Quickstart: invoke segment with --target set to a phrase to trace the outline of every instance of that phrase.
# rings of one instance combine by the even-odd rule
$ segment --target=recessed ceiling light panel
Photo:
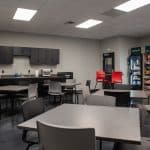
[[[114,9],[126,12],[129,12],[139,8],[150,4],[150,0],[130,0],[126,2],[114,8]]]
[[[17,8],[16,12],[13,18],[15,20],[26,21],[30,21],[37,12],[37,10],[26,9],[22,8]]]
[[[76,28],[82,28],[87,29],[102,23],[103,21],[91,19],[88,20],[76,26]]]

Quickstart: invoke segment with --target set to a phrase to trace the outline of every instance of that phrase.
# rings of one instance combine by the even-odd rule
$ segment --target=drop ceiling
[[[55,35],[76,37],[94,39],[102,39],[115,36],[128,36],[137,37],[146,36],[150,34],[150,21],[149,17],[150,11],[150,5],[141,8],[129,13],[121,13],[121,15],[114,15],[112,8],[128,0],[0,0],[0,31],[10,31],[17,32],[32,33],[50,35]],[[38,10],[37,14],[34,17],[30,22],[17,21],[12,19],[15,12],[18,7],[30,9],[34,9]],[[92,19],[103,20],[103,23],[94,27],[90,29],[78,29],[74,26],[88,19]],[[76,24],[64,24],[68,21],[74,21]],[[113,13],[111,16],[111,12]]]

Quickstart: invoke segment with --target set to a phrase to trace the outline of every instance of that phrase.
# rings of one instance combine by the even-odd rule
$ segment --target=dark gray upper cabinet
[[[38,48],[35,48],[31,49],[31,55],[30,64],[35,65],[55,65],[59,64],[59,50],[55,49]]]
[[[28,57],[32,54],[30,54],[30,49],[32,48],[26,47],[14,47],[13,50],[14,56],[24,56]]]
[[[13,62],[13,48],[12,47],[0,46],[0,64],[12,64]]]
[[[59,64],[59,50],[54,50],[56,49],[52,50],[51,51],[52,59],[52,63],[50,64],[54,65]]]
[[[45,50],[45,64],[48,65],[52,65],[52,56],[50,51],[52,50],[46,49]]]
[[[46,57],[45,49],[38,49],[38,54],[39,56],[38,57],[39,61],[39,65],[45,65]]]
[[[38,48],[31,48],[31,52],[29,53],[31,53],[30,60],[30,64],[33,65],[39,65],[39,55]]]
[[[51,66],[59,64],[59,49],[54,49],[42,48],[38,48],[22,47],[14,47],[0,46],[0,64],[12,64],[13,62],[13,56],[24,56],[29,57],[30,61],[30,64],[33,65],[47,65]]]

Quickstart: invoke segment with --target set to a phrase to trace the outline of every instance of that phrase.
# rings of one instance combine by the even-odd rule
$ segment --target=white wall
[[[123,83],[128,83],[128,70],[127,59],[129,55],[128,52],[129,49],[136,46],[137,44],[137,39],[126,37],[115,37],[117,38],[112,38],[101,40],[100,43],[101,61],[102,60],[102,56],[104,52],[115,52],[115,70],[122,71],[124,75],[123,76]],[[102,65],[101,66],[102,68]]]
[[[29,59],[24,57],[17,57],[14,59],[14,63],[11,65],[1,65],[0,68],[0,73],[3,68],[5,72],[5,74],[11,74],[18,73],[27,74],[29,68],[31,71],[31,73],[34,73],[36,69],[45,68],[53,68],[54,73],[58,72],[59,71],[73,71],[74,73],[74,77],[78,80],[82,82],[83,82],[88,79],[95,81],[95,73],[100,64],[99,40],[92,40],[76,38],[72,38],[53,36],[48,36],[36,35],[19,33],[1,32],[0,35],[0,45],[11,46],[29,47],[50,48],[55,48],[60,49],[60,64],[56,66],[30,66],[29,61]]]

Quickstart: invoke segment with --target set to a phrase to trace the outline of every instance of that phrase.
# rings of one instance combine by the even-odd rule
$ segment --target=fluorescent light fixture
[[[103,21],[91,19],[88,20],[76,26],[78,28],[82,28],[87,29],[102,23]]]
[[[13,19],[17,20],[26,21],[30,21],[37,12],[37,10],[33,10],[21,8],[17,8],[16,12],[13,18]]]
[[[150,4],[150,0],[130,0],[126,2],[114,8],[114,9],[126,12],[129,12],[139,8],[147,5]]]

